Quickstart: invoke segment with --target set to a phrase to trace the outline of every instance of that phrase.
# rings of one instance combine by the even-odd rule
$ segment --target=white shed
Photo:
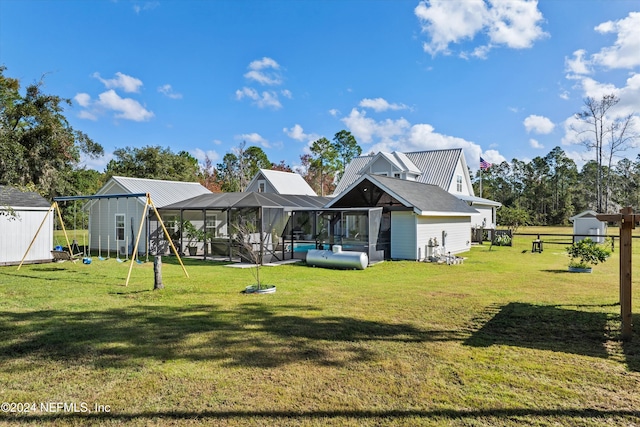
[[[0,265],[19,265],[36,233],[46,216],[47,218],[25,259],[25,263],[38,263],[51,262],[52,258],[51,253],[53,246],[53,231],[54,213],[47,214],[51,207],[50,203],[36,192],[24,192],[8,186],[0,186],[0,241]]]
[[[595,242],[600,243],[604,242],[607,231],[607,223],[597,219],[595,211],[588,210],[574,216],[569,219],[573,222],[573,233],[575,236],[575,241],[579,241],[589,237]]]
[[[118,251],[119,257],[126,254],[132,255],[146,200],[144,197],[95,199],[89,204],[90,216],[89,230],[90,236],[90,244],[92,252],[104,253]],[[102,196],[110,196],[149,193],[154,205],[158,208],[203,194],[207,194],[211,192],[198,183],[135,178],[116,176],[112,176],[95,195]],[[162,235],[162,230],[155,229],[151,231],[149,221],[147,216],[147,223],[143,228],[138,248],[139,253],[147,252],[147,244],[154,235]]]

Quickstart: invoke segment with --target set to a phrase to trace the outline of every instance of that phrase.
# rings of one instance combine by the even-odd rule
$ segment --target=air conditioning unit
[[[123,255],[127,255],[126,246],[120,246],[119,249],[119,254],[125,256]]]

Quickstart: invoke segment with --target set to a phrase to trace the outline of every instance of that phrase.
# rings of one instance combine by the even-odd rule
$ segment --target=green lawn
[[[69,263],[0,268],[0,402],[35,402],[38,410],[25,416],[0,412],[0,425],[23,423],[59,425],[333,425],[337,426],[420,425],[468,426],[531,425],[640,426],[640,316],[635,315],[636,335],[630,343],[619,342],[618,253],[591,274],[566,273],[568,261],[562,245],[548,244],[542,254],[531,254],[531,237],[517,237],[514,247],[475,246],[463,264],[452,266],[410,262],[387,262],[359,271],[339,271],[295,265],[263,268],[264,280],[277,285],[276,295],[246,295],[239,292],[252,282],[251,272],[210,262],[186,260],[190,279],[185,278],[175,259],[163,258],[165,290],[153,292],[153,264],[134,265],[130,286],[123,287],[129,266],[111,259],[86,265]],[[640,313],[640,289],[635,289],[634,309]],[[640,240],[634,240],[636,267],[640,256]],[[108,405],[109,412],[94,412],[94,405]]]

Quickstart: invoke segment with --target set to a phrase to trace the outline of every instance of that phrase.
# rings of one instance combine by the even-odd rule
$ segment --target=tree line
[[[97,158],[104,155],[104,148],[81,131],[72,128],[64,115],[64,107],[71,105],[71,100],[44,93],[43,80],[29,85],[22,92],[19,80],[5,76],[6,67],[0,65],[0,185],[8,185],[37,192],[50,200],[59,195],[94,194],[113,175],[154,179],[199,182],[211,191],[243,191],[260,168],[293,172],[293,168],[284,161],[272,162],[260,147],[248,146],[243,142],[229,152],[216,164],[207,156],[201,165],[196,158],[186,151],[173,152],[170,148],[155,146],[117,148],[103,173],[82,167],[80,157]],[[498,210],[499,223],[526,223],[540,225],[567,224],[570,217],[586,209],[602,212],[616,211],[622,206],[639,206],[640,156],[634,161],[624,158],[616,162],[622,152],[633,145],[638,138],[633,125],[634,115],[612,118],[609,112],[620,100],[612,93],[599,99],[587,98],[581,111],[577,113],[575,133],[586,148],[595,152],[595,160],[587,162],[579,172],[576,165],[559,146],[545,156],[526,162],[514,159],[477,172],[474,177],[475,191],[478,195],[482,179],[482,197],[501,202],[504,206]],[[346,130],[340,130],[330,139],[322,137],[310,144],[307,153],[302,154],[296,172],[301,174],[318,195],[331,195],[349,162],[363,153],[354,136]],[[87,219],[82,210],[82,202],[64,207],[65,220],[81,218],[81,225],[86,226]]]
[[[515,159],[496,164],[485,170],[479,170],[474,177],[475,194],[480,195],[480,180],[482,180],[482,197],[500,202],[503,206],[497,210],[498,223],[504,225],[566,225],[570,223],[569,218],[585,210],[593,210],[599,212],[617,212],[621,207],[628,206],[636,207],[640,205],[640,154],[635,160],[621,159],[614,165],[599,165],[596,160],[589,161],[579,170],[573,160],[559,147],[555,147],[544,157],[538,156],[528,163]]]

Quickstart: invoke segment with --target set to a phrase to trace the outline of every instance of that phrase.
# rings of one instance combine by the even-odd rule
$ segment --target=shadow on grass
[[[616,315],[611,313],[582,311],[556,306],[535,305],[523,303],[510,303],[506,305],[490,307],[486,317],[492,317],[474,332],[464,343],[469,346],[486,347],[493,345],[505,345],[562,352],[602,358],[608,358],[607,342],[619,339],[620,330],[614,326],[617,319]],[[635,341],[622,343],[628,369],[640,372],[640,343],[636,333]],[[618,304],[608,304],[600,307],[611,307]],[[636,315],[635,320],[636,326],[640,320]]]
[[[183,307],[155,306],[131,306],[126,308],[87,312],[48,310],[16,313],[0,312],[0,328],[3,332],[3,339],[0,343],[0,362],[21,357],[51,359],[73,364],[92,364],[98,367],[122,368],[141,365],[150,360],[164,361],[175,359],[204,360],[221,360],[225,365],[238,366],[272,367],[302,361],[331,366],[377,359],[376,346],[368,343],[389,341],[404,343],[461,339],[456,331],[425,331],[408,324],[396,324],[335,316],[323,317],[311,306],[265,306],[260,303],[247,303],[234,310],[222,310],[212,305],[199,305]]]
[[[36,423],[41,423],[54,420],[67,421],[92,420],[90,421],[130,422],[143,420],[166,423],[170,420],[198,420],[202,422],[239,421],[243,420],[255,423],[288,424],[293,420],[301,422],[327,422],[327,420],[364,423],[378,425],[388,424],[391,419],[420,424],[426,420],[441,422],[458,422],[462,420],[477,421],[491,425],[500,425],[507,421],[514,423],[523,422],[530,425],[532,419],[566,425],[578,425],[588,420],[594,423],[602,423],[613,422],[620,425],[634,425],[640,415],[640,410],[610,410],[586,408],[564,409],[502,408],[498,409],[459,410],[455,409],[429,409],[352,410],[285,411],[281,410],[263,411],[179,411],[166,411],[131,413],[106,412],[81,413],[62,413],[47,415],[33,415],[10,417],[4,418]]]

